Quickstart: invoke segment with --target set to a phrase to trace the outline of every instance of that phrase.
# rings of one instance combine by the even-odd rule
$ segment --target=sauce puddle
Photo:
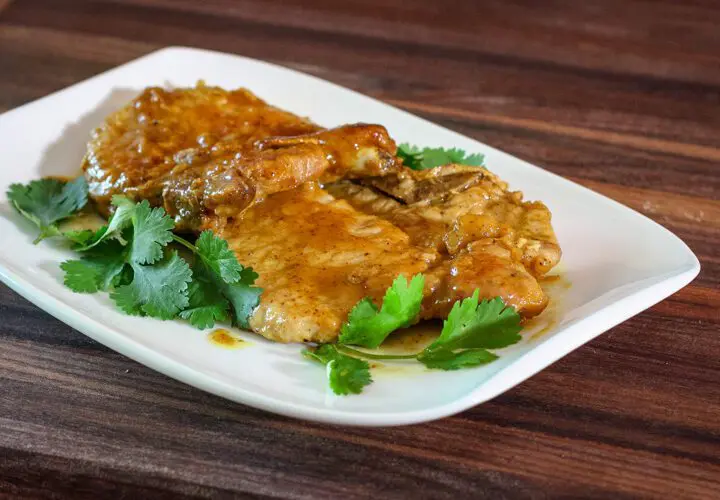
[[[439,336],[442,326],[442,321],[436,320],[428,320],[391,334],[377,351],[372,353],[381,354],[406,355],[419,353]],[[374,378],[391,378],[413,376],[428,370],[423,365],[410,358],[409,360],[394,360],[390,361],[374,360],[369,361]]]
[[[227,349],[238,349],[248,347],[250,343],[234,335],[230,331],[220,328],[212,331],[208,334],[208,340],[215,345]]]
[[[86,209],[74,216],[61,222],[60,227],[61,231],[76,231],[88,229],[93,231],[98,229],[108,222],[98,214]]]
[[[539,280],[543,289],[549,298],[549,303],[545,310],[539,315],[524,322],[523,325],[524,332],[522,334],[529,340],[537,340],[556,328],[560,324],[561,318],[561,307],[565,297],[572,285],[562,273],[546,276]]]

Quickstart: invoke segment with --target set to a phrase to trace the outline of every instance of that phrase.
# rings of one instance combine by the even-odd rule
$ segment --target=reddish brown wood
[[[692,286],[605,334],[503,396],[460,415],[429,424],[389,429],[342,428],[290,420],[231,403],[168,379],[109,350],[60,323],[4,287],[0,287],[0,497],[257,497],[536,498],[557,497],[622,498],[626,497],[717,498],[720,491],[720,47],[720,4],[712,1],[473,1],[291,0],[132,0],[128,1],[0,0],[0,110],[10,109],[166,45],[190,45],[242,54],[284,64],[375,96],[557,172],[635,208],[676,232],[699,255],[704,269]]]

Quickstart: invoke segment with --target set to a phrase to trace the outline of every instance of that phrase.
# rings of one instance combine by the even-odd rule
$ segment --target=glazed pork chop
[[[91,196],[101,211],[107,214],[112,195],[121,194],[136,200],[145,199],[155,206],[163,206],[182,230],[197,230],[209,219],[232,216],[273,193],[295,188],[304,182],[386,174],[396,168],[395,144],[382,126],[360,124],[325,130],[305,119],[269,105],[245,89],[230,91],[200,84],[197,88],[168,90],[150,87],[125,107],[108,117],[105,123],[93,132],[83,164]]]
[[[234,141],[241,144],[250,144],[257,140],[280,135],[299,135],[320,131],[320,127],[305,119],[268,105],[249,91],[242,89],[230,91],[201,84],[194,88],[167,89],[156,87],[148,88],[120,110],[108,116],[103,124],[93,131],[83,163],[83,167],[92,197],[100,209],[107,211],[112,195],[121,194],[137,199],[146,199],[160,206],[164,178],[176,165],[176,154],[201,148],[211,148],[220,141]]]

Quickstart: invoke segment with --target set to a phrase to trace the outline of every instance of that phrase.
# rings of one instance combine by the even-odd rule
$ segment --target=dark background
[[[68,498],[222,496],[434,498],[658,497],[717,498],[720,493],[720,227],[720,1],[528,1],[252,0],[0,1],[0,112],[17,106],[167,45],[187,45],[226,51],[280,63],[366,93],[502,149],[597,190],[648,215],[682,237],[701,259],[703,270],[693,284],[657,306],[620,325],[499,398],[457,416],[424,425],[384,429],[343,428],[291,420],[222,400],[164,377],[89,340],[0,285],[0,495]]]

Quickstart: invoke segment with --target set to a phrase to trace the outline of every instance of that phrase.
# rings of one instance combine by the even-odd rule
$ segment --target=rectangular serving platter
[[[379,101],[309,75],[245,57],[182,47],[171,47],[153,53],[61,91],[0,115],[0,146],[6,167],[0,173],[0,186],[4,192],[10,184],[52,175],[76,175],[92,129],[148,86],[192,86],[199,80],[227,88],[246,87],[270,103],[329,127],[354,122],[381,123],[397,141],[426,146],[456,147],[486,155],[486,166],[531,200],[541,200],[549,206],[564,255],[559,270],[562,284],[550,292],[552,306],[528,330],[521,343],[500,351],[501,359],[483,367],[452,372],[433,371],[403,362],[388,363],[373,370],[375,382],[359,396],[337,397],[328,391],[323,369],[299,356],[302,346],[274,344],[248,332],[236,332],[244,341],[240,349],[222,349],[208,341],[208,334],[183,323],[126,316],[116,309],[106,294],[80,295],[63,286],[59,263],[69,257],[71,252],[49,241],[33,246],[34,228],[13,211],[5,199],[0,206],[0,278],[15,291],[64,322],[106,346],[164,374],[204,390],[238,402],[288,416],[330,423],[373,426],[412,424],[457,413],[501,394],[610,328],[657,303],[689,283],[699,272],[699,262],[689,248],[671,232],[635,211],[543,169]]]

